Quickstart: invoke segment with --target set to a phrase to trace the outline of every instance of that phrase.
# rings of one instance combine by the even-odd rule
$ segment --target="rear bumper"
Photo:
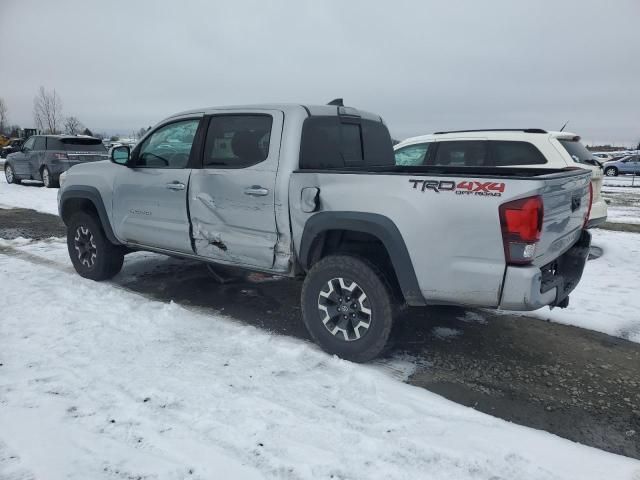
[[[506,310],[528,311],[537,309],[547,305],[552,307],[561,305],[567,298],[580,281],[589,252],[591,237],[589,231],[583,230],[579,240],[567,251],[552,262],[540,268],[534,266],[522,267],[509,266],[506,271],[502,295],[499,308]]]

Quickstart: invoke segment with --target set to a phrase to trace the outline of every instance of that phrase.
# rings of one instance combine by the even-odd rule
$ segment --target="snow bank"
[[[359,479],[390,478],[407,479],[637,479],[640,475],[640,462],[576,444],[547,433],[511,424],[456,404],[427,391],[401,383],[378,367],[353,364],[327,355],[305,341],[272,335],[221,316],[212,316],[146,298],[105,283],[94,283],[69,272],[69,265],[58,261],[65,249],[62,242],[41,242],[29,245],[20,241],[3,243],[0,258],[0,284],[4,286],[0,318],[0,478],[29,477],[52,479],[149,478],[176,479],[314,478]],[[46,259],[48,266],[38,264],[38,258]],[[27,253],[16,257],[14,248]]]
[[[43,187],[41,183],[30,181],[21,185],[11,184],[7,184],[3,171],[0,175],[0,208],[26,208],[57,215],[57,195],[58,189],[48,189]]]

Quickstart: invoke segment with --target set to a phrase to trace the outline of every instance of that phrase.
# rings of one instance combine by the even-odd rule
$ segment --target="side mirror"
[[[112,162],[121,165],[127,166],[130,158],[130,147],[122,145],[120,146],[116,146],[111,149],[110,158]]]

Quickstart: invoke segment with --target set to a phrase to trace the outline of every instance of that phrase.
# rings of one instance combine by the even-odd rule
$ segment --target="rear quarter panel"
[[[498,208],[501,203],[539,193],[543,183],[537,180],[493,179],[488,178],[395,174],[318,173],[300,171],[292,173],[290,187],[291,215],[293,238],[300,239],[306,222],[314,213],[303,213],[299,196],[304,187],[317,187],[320,191],[320,211],[350,211],[376,213],[387,217],[396,224],[402,235],[412,261],[421,291],[428,303],[460,304],[490,307],[498,305],[505,268],[505,262]],[[453,181],[456,185],[462,182],[495,182],[504,184],[504,192],[489,192],[439,191],[422,188],[422,180]],[[300,244],[295,244],[298,256]]]

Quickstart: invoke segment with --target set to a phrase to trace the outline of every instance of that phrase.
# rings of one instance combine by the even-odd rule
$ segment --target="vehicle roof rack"
[[[455,133],[462,133],[483,132],[490,132],[513,131],[521,131],[527,133],[535,133],[544,134],[549,132],[542,129],[536,128],[528,128],[526,129],[486,129],[466,130],[442,131],[434,132],[434,135],[442,134]]]

